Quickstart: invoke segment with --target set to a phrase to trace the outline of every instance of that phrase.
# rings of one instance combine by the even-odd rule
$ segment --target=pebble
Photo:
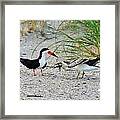
[[[39,75],[35,76],[33,76],[32,71],[20,64],[20,99],[23,100],[100,100],[100,71],[94,71],[94,74],[88,73],[87,74],[84,78],[80,79],[82,78],[77,79],[76,77],[77,75],[77,70],[72,70],[72,69],[68,71],[63,70],[59,71],[58,69],[48,68],[44,69],[43,74],[45,75],[43,76]],[[35,34],[36,33],[31,33],[25,38],[21,38],[20,43],[20,53],[21,57],[23,55],[27,58],[31,58],[31,52],[40,41],[38,41],[43,39],[44,38],[38,39]],[[49,45],[49,42],[46,42],[39,46],[35,52],[33,57],[39,56],[38,55],[38,51],[42,46],[44,47],[46,43]],[[51,63],[50,65],[52,66],[55,60],[53,57],[49,63]],[[36,97],[27,97],[27,95],[32,95]],[[52,64],[51,62],[52,60]]]

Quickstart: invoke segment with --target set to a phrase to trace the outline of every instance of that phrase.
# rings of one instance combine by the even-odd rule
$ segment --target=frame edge
[[[1,81],[0,82],[1,89],[0,90],[0,106],[1,110],[0,115],[0,120],[1,118],[4,119],[12,119],[10,118],[14,119],[19,118],[25,119],[23,118],[28,119],[30,119],[26,116],[28,115],[21,117],[17,117],[11,115],[10,116],[8,115],[5,116],[5,104],[3,104],[3,100],[5,103],[5,90],[4,85],[5,87],[5,80],[4,82],[5,78],[5,49],[4,51],[5,45],[5,35],[4,37],[5,31],[4,33],[5,29],[5,5],[10,5],[14,4],[18,2],[18,5],[24,2],[22,1],[2,1],[1,4],[1,20],[0,18],[1,26],[1,40],[0,44],[1,48],[0,55],[1,59],[0,60],[0,72],[1,70],[0,77]],[[120,115],[120,107],[119,102],[120,100],[116,98],[117,96],[119,99],[120,94],[119,96],[119,70],[120,68],[118,67],[119,65],[119,48],[120,50],[119,46],[119,42],[120,38],[119,38],[120,36],[119,36],[120,30],[119,32],[120,26],[120,1],[114,1],[116,2],[111,2],[111,4],[115,4],[115,9],[116,13],[115,18],[115,47],[116,45],[115,50],[116,55],[115,57],[116,61],[115,59],[115,64],[116,70],[115,68],[116,73],[115,71],[115,76],[118,76],[115,79],[115,85],[117,88],[115,89],[115,103],[118,103],[116,104],[115,105],[115,115],[111,116],[111,118],[116,119],[120,120],[118,119],[120,119],[119,113]],[[63,1],[61,2],[59,1],[56,3],[56,1],[49,3],[52,4],[68,4],[69,2],[69,1],[67,2]],[[43,3],[48,4],[48,1],[37,1],[37,3],[43,2],[40,4],[42,5]],[[54,119],[60,119],[61,117],[57,116],[59,117],[51,117]],[[44,116],[39,119],[46,119],[47,118],[48,120],[48,117],[45,118]],[[25,3],[25,5],[29,3],[29,1],[24,1]],[[109,3],[111,1],[106,1],[105,4]],[[82,1],[81,3],[88,2],[86,1]],[[97,1],[99,2],[94,2],[97,3],[101,3],[101,1]],[[71,119],[69,118],[68,118],[64,116],[65,119]],[[84,119],[84,117],[80,117],[83,119]],[[80,118],[76,118],[74,119],[78,119]],[[103,0],[102,3],[104,4]],[[106,115],[105,118],[107,119]],[[100,119],[100,117],[97,118]],[[72,2],[71,5],[73,2],[72,0]],[[32,116],[31,118],[33,119]],[[92,119],[91,116],[90,118]],[[118,37],[116,37],[117,35]],[[40,118],[36,118],[38,119]],[[94,119],[96,119],[95,117]]]

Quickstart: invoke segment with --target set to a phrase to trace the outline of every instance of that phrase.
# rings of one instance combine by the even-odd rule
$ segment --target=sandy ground
[[[36,71],[37,71],[37,76],[33,76],[33,74],[32,70],[28,69],[24,66],[21,63],[20,65],[20,99],[23,100],[99,100],[100,98],[100,72],[99,68],[97,71],[86,72],[85,76],[81,80],[81,74],[78,79],[77,76],[78,72],[77,70],[73,68],[67,71],[63,69],[60,72],[58,68],[52,68],[46,67],[43,71],[43,75],[42,77],[40,71],[39,67]],[[25,37],[21,38],[20,43],[20,57],[25,58],[31,58],[31,55],[32,51],[37,44],[42,40],[45,39],[41,37],[38,41],[36,34],[32,33]],[[37,48],[33,57],[34,58],[38,57],[38,53],[40,48],[44,47],[49,44],[49,40],[48,43],[44,43]],[[54,62],[50,64],[52,65],[55,63]]]

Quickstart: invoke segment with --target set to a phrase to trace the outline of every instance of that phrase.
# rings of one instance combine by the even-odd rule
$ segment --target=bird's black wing
[[[83,64],[86,64],[90,66],[95,66],[98,62],[100,59],[101,58],[98,58],[90,60],[84,62]]]
[[[40,63],[39,65],[39,60],[37,59],[32,60],[28,59],[20,58],[20,62],[28,68],[31,69],[37,69],[35,68],[39,67]]]

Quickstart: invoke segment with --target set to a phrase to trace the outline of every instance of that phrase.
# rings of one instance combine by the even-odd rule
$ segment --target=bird
[[[42,76],[43,74],[42,73],[42,69],[44,69],[46,67],[47,63],[48,56],[49,58],[51,55],[55,57],[59,57],[56,55],[54,55],[56,54],[47,48],[43,48],[40,50],[39,57],[35,59],[30,59],[20,58],[20,62],[25,66],[30,69],[33,69],[34,76],[36,76],[35,71],[36,68],[40,67],[41,71]]]
[[[100,59],[100,57],[97,57],[93,59],[82,59],[77,61],[77,60],[72,61],[74,62],[63,61],[63,63],[65,63],[69,69],[71,68],[75,68],[78,72],[77,78],[78,78],[81,71],[83,71],[82,77],[80,78],[83,78],[85,73],[85,71],[91,71],[96,70],[100,67],[98,66],[96,66],[96,65]]]
[[[100,57],[98,57],[94,59],[83,59],[83,61],[80,61],[82,62],[78,65],[76,67],[79,72],[78,71],[77,79],[79,77],[80,71],[83,71],[82,77],[80,78],[83,78],[85,73],[85,71],[91,71],[98,70],[99,66],[96,66],[96,65],[100,59]]]

